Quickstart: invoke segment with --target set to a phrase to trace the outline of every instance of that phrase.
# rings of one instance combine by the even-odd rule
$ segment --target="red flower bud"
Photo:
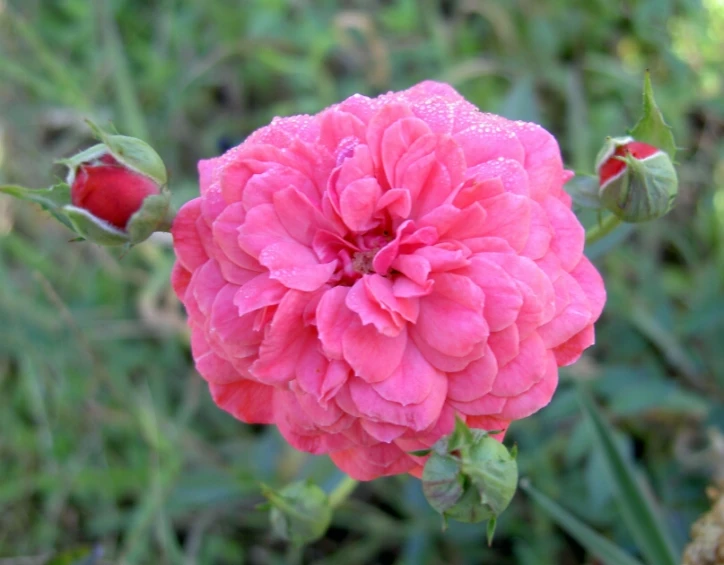
[[[161,193],[160,187],[156,181],[129,168],[120,163],[111,154],[105,154],[96,159],[78,166],[71,188],[71,199],[74,206],[85,210],[94,216],[107,222],[121,230],[125,229],[132,215],[140,210],[146,197]]]
[[[0,192],[38,203],[79,236],[79,239],[109,246],[124,245],[127,249],[149,238],[155,231],[170,231],[174,213],[170,203],[171,196],[167,188],[167,171],[162,159],[150,145],[138,139],[118,134],[108,134],[89,121],[88,123],[101,142],[71,157],[56,162],[69,168],[66,180],[46,189],[30,189],[14,185],[0,186]]]
[[[618,159],[615,157],[624,158],[630,155],[640,161],[659,153],[659,149],[655,147],[639,141],[631,141],[623,145],[616,146],[615,149],[600,166],[598,171],[599,175],[600,186],[603,187],[608,183],[620,176],[624,174],[627,164],[624,159]]]
[[[167,176],[165,165],[158,154],[147,143],[135,138],[116,134],[110,135],[90,123],[101,143],[59,162],[66,165],[69,171],[65,186],[69,188],[69,203],[62,207],[62,213],[77,233],[84,239],[103,245],[134,245],[146,239],[155,231],[165,231],[169,229],[173,213],[170,207],[170,194],[166,188]]]

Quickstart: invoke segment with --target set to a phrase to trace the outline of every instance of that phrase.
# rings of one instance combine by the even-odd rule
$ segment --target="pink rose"
[[[178,260],[172,276],[174,289],[188,311],[194,359],[217,404],[244,422],[275,424],[293,447],[315,454],[328,453],[340,468],[360,481],[407,472],[419,475],[424,460],[408,453],[428,447],[453,429],[455,413],[474,428],[506,429],[511,421],[529,416],[549,402],[557,385],[558,367],[572,363],[594,342],[594,325],[606,299],[601,277],[582,253],[585,234],[562,187],[571,174],[564,171],[556,139],[539,126],[481,113],[448,85],[426,81],[406,91],[370,98],[356,95],[313,116],[279,117],[223,156],[200,162],[201,196],[183,206],[172,227]]]

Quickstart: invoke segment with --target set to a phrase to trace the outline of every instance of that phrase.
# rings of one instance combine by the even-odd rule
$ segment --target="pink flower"
[[[371,99],[358,94],[315,115],[276,119],[221,157],[200,162],[201,196],[184,205],[172,226],[178,260],[171,279],[188,312],[194,359],[217,404],[244,422],[275,424],[293,447],[315,454],[327,453],[342,470],[361,480],[408,472],[419,475],[424,460],[408,452],[425,448],[452,430],[455,413],[475,428],[506,429],[511,421],[528,416],[549,403],[557,383],[558,367],[572,363],[594,342],[593,324],[601,313],[606,294],[599,274],[583,255],[584,233],[561,186],[571,175],[563,169],[557,141],[539,126],[481,113],[447,85],[427,81],[405,91]]]

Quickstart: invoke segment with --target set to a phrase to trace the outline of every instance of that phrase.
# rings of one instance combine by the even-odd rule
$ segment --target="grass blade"
[[[584,412],[591,423],[595,438],[604,456],[603,459],[612,482],[613,491],[623,520],[649,565],[678,565],[678,561],[668,535],[653,502],[637,478],[633,465],[624,457],[614,439],[612,427],[604,418],[589,395],[583,388],[579,388],[579,398]]]
[[[43,69],[54,86],[58,96],[62,98],[69,106],[86,110],[90,104],[82,89],[69,71],[68,63],[60,58],[57,52],[47,46],[36,26],[29,23],[14,10],[7,10],[7,15],[13,30],[33,52],[37,66]],[[33,81],[37,86],[39,81]]]
[[[594,531],[572,514],[531,486],[527,480],[522,480],[519,485],[552,520],[570,535],[591,554],[600,560],[606,565],[643,565],[639,562],[606,538]]]
[[[124,48],[112,10],[111,4],[108,0],[104,0],[98,3],[103,32],[105,55],[113,70],[113,78],[117,102],[123,121],[123,128],[128,134],[149,141],[149,132],[136,91],[129,65]]]

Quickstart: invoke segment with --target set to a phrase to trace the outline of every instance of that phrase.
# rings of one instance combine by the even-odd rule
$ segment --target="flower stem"
[[[585,240],[586,245],[593,243],[604,237],[613,231],[622,221],[615,215],[611,214],[586,231]]]
[[[358,484],[358,481],[346,475],[336,486],[329,496],[329,500],[330,506],[334,509],[341,505],[349,496],[354,490]]]

